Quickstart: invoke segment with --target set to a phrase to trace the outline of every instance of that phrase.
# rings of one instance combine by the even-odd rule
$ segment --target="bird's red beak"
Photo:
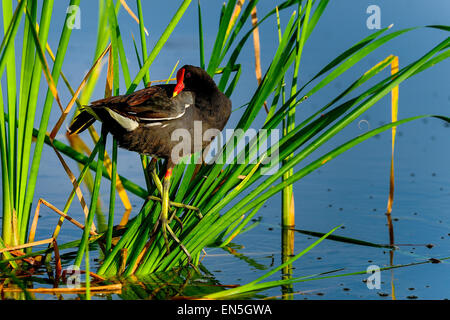
[[[174,97],[180,93],[184,88],[184,82],[185,69],[183,68],[177,72],[177,83],[173,92],[173,97]]]

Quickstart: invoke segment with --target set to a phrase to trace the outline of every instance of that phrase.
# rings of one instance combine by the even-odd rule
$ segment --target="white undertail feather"
[[[140,124],[136,121],[132,119],[125,117],[110,109],[106,108],[105,108],[113,119],[117,121],[119,125],[123,127],[124,129],[128,131],[132,131],[136,129],[139,125]]]
[[[139,122],[121,115],[118,113],[108,108],[105,108],[113,119],[117,121],[119,125],[123,127],[124,129],[128,131],[132,131],[136,129],[139,125]],[[161,118],[145,118],[141,117],[140,120],[145,121],[156,121],[173,120],[181,117],[185,114],[185,110],[183,112],[173,117]],[[160,122],[154,122],[152,123],[148,123],[144,125],[148,127],[162,125],[162,123]],[[191,104],[185,104],[185,108],[187,108],[191,106]],[[131,112],[129,113],[131,114],[135,114],[137,113]]]

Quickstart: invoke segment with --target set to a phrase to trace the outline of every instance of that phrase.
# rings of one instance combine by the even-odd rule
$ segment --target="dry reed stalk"
[[[170,81],[176,81],[176,78],[167,78],[169,79],[158,80],[154,80],[149,82],[147,86],[150,86],[156,83],[168,83]]]
[[[62,265],[60,256],[59,251],[58,245],[57,244],[56,239],[53,239],[52,245],[53,245],[54,252],[55,256],[55,279],[54,281],[56,285],[58,283],[61,276],[62,270]]]
[[[27,288],[26,290],[31,293],[55,294],[59,294],[63,293],[70,294],[85,293],[86,288],[70,288],[66,287],[64,288]],[[90,292],[101,293],[122,293],[122,284],[118,283],[119,284],[115,284],[100,286],[94,286],[90,287]],[[23,292],[23,290],[19,288],[8,288],[3,287],[1,292]]]
[[[66,214],[45,200],[44,199],[40,199],[39,201],[58,214],[79,228],[83,230],[84,229],[84,225],[81,223],[77,221],[77,220]],[[97,233],[95,231],[91,230],[90,233],[92,235],[97,235]]]
[[[74,175],[65,161],[62,156],[53,144],[52,142],[51,145],[54,150],[64,169],[69,177],[79,199],[81,206],[82,206],[85,217],[87,217],[89,212],[89,209],[85,201],[81,190]],[[95,224],[93,222],[91,229],[91,230],[95,232],[96,230]]]
[[[80,135],[74,134],[76,135],[66,135],[66,137],[69,141],[71,147],[85,153],[88,157],[91,153],[91,150],[86,144],[79,136]],[[129,199],[125,189],[118,174],[116,174],[116,189],[121,200],[124,206],[126,211],[132,209],[131,203]],[[104,165],[111,179],[112,163],[110,158],[106,152],[105,153]],[[91,135],[97,138],[94,142],[98,141],[98,134],[94,131]]]
[[[259,29],[257,26],[258,22],[256,5],[252,10],[251,15],[252,27],[253,25],[254,29],[252,33],[253,37],[254,50],[255,56],[255,73],[258,84],[258,85],[261,83],[262,79],[261,60],[260,39],[259,33]],[[266,101],[264,101],[264,107],[267,114],[269,113],[269,109]]]
[[[227,39],[231,30],[235,23],[239,15],[244,4],[245,0],[239,0],[235,7],[232,15],[226,32],[225,39]]]
[[[18,250],[26,248],[40,245],[45,244],[52,243],[54,239],[55,238],[50,238],[42,240],[41,240],[24,244],[11,247],[8,246],[8,247],[0,249],[0,253],[16,250]]]
[[[135,21],[139,24],[140,24],[140,22],[138,18],[132,10],[130,9],[125,0],[120,0],[121,3],[124,8]],[[149,36],[149,34],[146,28],[144,26],[144,30],[147,36]]]
[[[103,58],[111,49],[111,43],[103,52],[99,57],[94,63],[85,76],[79,86],[75,93],[72,97],[67,106],[62,113],[56,124],[52,130],[50,135],[50,139],[53,140],[58,132],[62,124],[66,118],[71,109],[75,103],[76,100],[93,72],[103,59]]]

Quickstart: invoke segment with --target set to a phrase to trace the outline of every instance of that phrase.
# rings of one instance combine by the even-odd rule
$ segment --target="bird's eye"
[[[185,76],[185,78],[190,78],[191,77],[191,73],[189,71]]]

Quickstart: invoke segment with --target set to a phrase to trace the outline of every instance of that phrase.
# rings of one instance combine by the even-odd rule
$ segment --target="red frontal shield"
[[[180,93],[184,88],[184,81],[185,69],[183,68],[177,72],[177,83],[173,92],[173,97],[174,97]]]

